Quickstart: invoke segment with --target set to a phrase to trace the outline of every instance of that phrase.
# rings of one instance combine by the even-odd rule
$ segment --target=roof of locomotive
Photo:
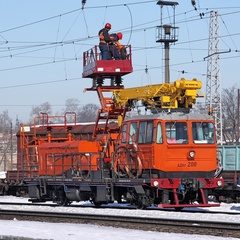
[[[146,115],[128,115],[126,116],[124,121],[141,120],[152,120],[156,119],[167,120],[173,120],[171,121],[178,120],[201,120],[199,121],[213,120],[213,118],[212,116],[205,113],[195,112],[171,112],[163,111],[159,113],[150,114]]]
[[[89,123],[85,123],[67,124],[51,124],[31,126],[25,126],[26,130],[24,130],[25,132],[32,133],[34,132],[34,127],[35,129],[37,134],[46,134],[49,129],[51,129],[51,133],[64,134],[66,133],[66,129],[70,130],[72,134],[93,134],[93,133],[95,126],[96,123],[92,122],[87,122]],[[112,128],[117,126],[117,122],[110,122],[109,125]],[[104,126],[104,123],[101,123],[100,121],[99,126]],[[20,134],[20,130],[19,130],[16,135],[19,136]]]

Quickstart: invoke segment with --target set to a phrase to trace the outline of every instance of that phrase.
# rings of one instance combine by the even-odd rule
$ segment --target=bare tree
[[[14,144],[16,147],[16,138],[13,139],[13,134],[12,121],[8,114],[8,110],[4,110],[0,115],[0,171],[5,171],[12,167],[12,161],[9,160],[12,159],[13,147]]]
[[[98,113],[99,107],[98,105],[90,103],[91,104],[87,104],[83,106],[82,106],[78,112],[77,117],[78,122],[91,122],[95,121]]]
[[[0,115],[0,133],[5,134],[10,132],[11,127],[11,123],[12,121],[8,114],[8,110],[3,111]]]
[[[46,113],[46,114],[50,115],[52,114],[52,110],[51,106],[49,102],[44,102],[46,103],[42,103],[41,105],[34,107],[33,106],[30,114],[30,118],[29,120],[31,124],[36,116],[40,116],[42,113]]]
[[[223,138],[225,143],[228,144],[234,144],[238,143],[237,134],[238,128],[237,130],[238,123],[237,125],[238,117],[237,118],[238,110],[238,98],[237,89],[236,87],[232,87],[228,89],[223,89],[222,96],[222,101],[223,129]]]
[[[63,115],[64,114],[67,112],[78,112],[80,110],[79,107],[80,102],[79,101],[77,98],[68,98],[65,102],[65,107],[62,111]]]

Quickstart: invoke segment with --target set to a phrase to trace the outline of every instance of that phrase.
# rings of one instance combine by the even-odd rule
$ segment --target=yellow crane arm
[[[192,108],[192,105],[195,104],[197,97],[203,97],[203,95],[200,91],[201,87],[202,87],[202,83],[196,79],[188,80],[183,79],[177,80],[173,83],[167,83],[150,85],[139,87],[123,89],[113,90],[113,99],[116,106],[131,106],[133,102],[141,101],[144,106],[151,108],[151,107],[168,108]]]

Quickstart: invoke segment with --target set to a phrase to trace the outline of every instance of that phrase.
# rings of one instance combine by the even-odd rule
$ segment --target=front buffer
[[[151,186],[156,189],[155,203],[157,203],[159,208],[170,208],[181,209],[185,207],[213,207],[220,206],[220,203],[208,203],[208,195],[212,194],[213,190],[219,187],[224,185],[224,180],[221,178],[214,178],[210,179],[200,178],[176,178],[172,179],[166,178],[162,178],[160,179],[151,179]]]

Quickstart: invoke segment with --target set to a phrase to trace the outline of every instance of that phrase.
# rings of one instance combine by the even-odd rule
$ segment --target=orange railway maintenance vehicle
[[[224,185],[224,180],[219,177],[220,172],[218,164],[216,137],[213,118],[209,115],[193,111],[192,107],[200,95],[201,82],[195,79],[191,80],[180,79],[172,83],[157,84],[125,89],[122,84],[123,76],[132,72],[132,59],[131,46],[126,46],[127,54],[126,60],[102,60],[97,46],[83,53],[83,78],[92,79],[92,86],[84,91],[97,91],[101,106],[95,124],[77,124],[75,113],[66,113],[62,118],[45,114],[36,118],[33,125],[22,125],[19,135],[19,157],[24,175],[24,180],[27,184],[30,201],[52,201],[62,205],[67,205],[74,201],[90,201],[97,206],[114,202],[130,204],[142,209],[154,205],[159,207],[181,209],[185,207],[204,207],[219,206],[219,203],[208,203],[208,196],[213,195],[216,188]],[[147,112],[143,114],[132,110],[136,104],[142,103]]]

